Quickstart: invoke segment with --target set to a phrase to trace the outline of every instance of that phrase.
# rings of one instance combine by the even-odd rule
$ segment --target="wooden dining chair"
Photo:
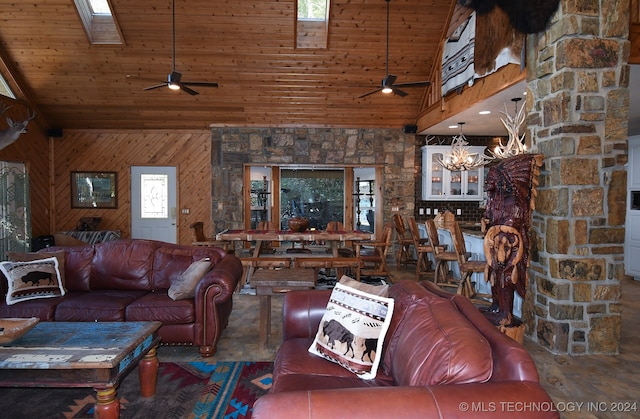
[[[428,253],[433,253],[433,248],[428,239],[420,237],[419,229],[416,221],[414,217],[410,217],[408,221],[410,235],[417,255],[416,264],[416,281],[420,280],[421,276],[426,275],[433,275],[434,273],[430,268],[431,263],[428,257]]]
[[[471,254],[467,252],[463,234],[458,222],[455,221],[449,224],[449,228],[451,235],[454,248],[457,255],[458,262],[461,276],[457,291],[458,294],[462,294],[470,299],[475,299],[477,295],[473,284],[470,277],[475,273],[480,273],[484,274],[486,266],[486,261],[480,260],[471,260]]]
[[[337,249],[339,256],[345,258],[350,258],[354,257],[355,252],[353,248],[353,242],[342,242]],[[329,221],[325,229],[327,231],[344,231],[344,224],[340,221]],[[328,248],[326,253],[332,253],[333,249]]]
[[[391,243],[393,228],[393,223],[387,223],[384,227],[382,235],[379,240],[358,242],[355,242],[356,250],[356,256],[360,262],[360,276],[380,276],[389,277],[389,272],[386,260]]]
[[[208,238],[204,233],[204,222],[199,221],[194,223],[190,224],[190,228],[192,233],[192,246],[199,246],[220,247],[224,249],[227,253],[233,253],[233,249],[231,249],[231,242],[224,240],[217,240],[214,238]]]
[[[440,244],[437,227],[433,219],[427,219],[425,223],[428,238],[433,249],[433,254],[436,264],[435,266],[434,283],[439,286],[444,287],[458,287],[457,283],[452,283],[448,281],[449,267],[449,262],[458,262],[458,256],[456,252],[452,250],[448,250],[445,245]]]

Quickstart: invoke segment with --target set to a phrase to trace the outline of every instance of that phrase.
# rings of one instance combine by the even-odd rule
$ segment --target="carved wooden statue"
[[[488,200],[485,212],[485,218],[489,228],[485,236],[484,246],[487,263],[485,278],[491,282],[493,302],[486,314],[496,325],[507,326],[513,325],[513,302],[514,292],[518,292],[521,297],[525,297],[527,282],[527,268],[529,264],[529,237],[528,232],[531,222],[531,215],[535,207],[535,197],[537,193],[538,177],[543,160],[543,155],[523,154],[502,160],[488,171],[485,184]]]

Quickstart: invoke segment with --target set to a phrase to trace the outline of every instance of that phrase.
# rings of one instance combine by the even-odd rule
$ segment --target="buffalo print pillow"
[[[383,341],[390,324],[394,305],[393,299],[367,293],[338,283],[333,290],[314,341],[309,349],[310,353],[316,354],[341,365],[364,379],[374,379],[381,359]]]
[[[52,256],[49,258],[26,262],[0,262],[0,269],[7,279],[8,285],[8,291],[6,297],[6,304],[10,305],[33,299],[64,296],[65,291],[61,281],[57,258]]]

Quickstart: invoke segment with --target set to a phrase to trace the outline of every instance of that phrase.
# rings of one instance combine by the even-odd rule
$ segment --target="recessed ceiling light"
[[[491,114],[491,111],[487,110],[483,110],[485,111],[480,111],[479,114],[482,115],[486,115]]]
[[[450,129],[454,129],[458,128],[458,125],[449,125],[448,128]]]

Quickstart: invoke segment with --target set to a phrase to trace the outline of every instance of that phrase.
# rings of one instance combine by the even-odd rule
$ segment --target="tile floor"
[[[640,281],[624,280],[622,284],[622,329],[619,355],[589,355],[579,356],[555,355],[525,337],[524,345],[536,362],[542,384],[562,411],[560,417],[569,419],[610,418],[640,418]],[[258,300],[254,295],[235,294],[233,311],[228,326],[222,334],[216,355],[208,360],[212,362],[237,360],[266,361],[273,360],[282,335],[281,313],[282,307],[282,297],[274,297],[272,304],[272,335],[267,348],[261,350],[258,346],[259,325]],[[159,358],[166,361],[202,361],[196,347],[160,347]],[[392,271],[392,280],[414,279],[413,266]],[[635,411],[619,413],[611,411],[616,408],[629,409],[635,406]]]

